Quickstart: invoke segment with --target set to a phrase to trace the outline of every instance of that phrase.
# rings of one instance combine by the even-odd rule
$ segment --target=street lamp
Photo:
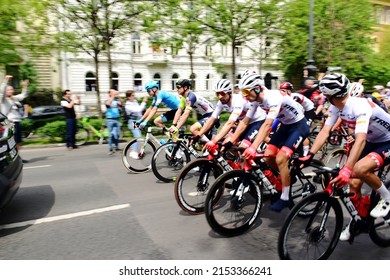
[[[313,31],[314,11],[313,13],[314,5],[314,0],[310,0],[309,15],[309,58],[307,61],[307,66],[304,67],[304,69],[308,71],[308,76],[311,77],[309,76],[315,77],[316,72],[317,68],[314,66],[313,53]]]

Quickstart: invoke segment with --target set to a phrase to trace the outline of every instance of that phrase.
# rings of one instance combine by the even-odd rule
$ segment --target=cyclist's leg
[[[390,164],[390,141],[382,143],[371,143],[367,142],[365,147],[362,153],[365,156],[359,160],[355,165],[353,171],[354,175],[359,178],[380,194],[381,199],[375,208],[370,212],[371,216],[376,217],[384,217],[389,213],[390,209],[390,193],[384,184],[380,179],[374,172],[380,169],[384,165]],[[368,151],[372,151],[371,152],[367,154]]]
[[[282,124],[279,129],[274,135],[271,140],[269,146],[275,145],[276,147],[280,148],[276,155],[276,162],[278,169],[280,173],[282,184],[282,194],[279,200],[271,206],[271,209],[275,211],[280,211],[284,208],[289,206],[290,183],[291,183],[289,166],[288,165],[289,161],[295,150],[298,146],[302,144],[303,140],[306,138],[310,131],[310,129],[305,118],[300,121],[292,125],[286,125]]]

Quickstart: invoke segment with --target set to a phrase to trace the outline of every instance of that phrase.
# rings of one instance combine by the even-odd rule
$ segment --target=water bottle
[[[166,140],[164,139],[160,139],[160,144],[162,145],[166,143]]]

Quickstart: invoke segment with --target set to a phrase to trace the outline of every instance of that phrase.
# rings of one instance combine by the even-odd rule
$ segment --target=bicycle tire
[[[151,170],[151,160],[153,155],[157,148],[155,143],[149,140],[145,143],[145,138],[137,138],[139,139],[134,139],[127,143],[124,148],[122,152],[122,162],[125,168],[130,171],[134,173],[143,173],[147,172]],[[138,148],[146,145],[142,155],[139,153],[141,152],[139,149],[138,159],[132,158],[130,155],[131,149],[135,149],[134,144],[138,144]]]
[[[181,143],[172,142],[168,142],[159,147],[158,148],[153,155],[151,162],[152,170],[154,174],[160,181],[168,183],[175,182],[180,172],[185,165],[190,161],[191,157],[189,152],[187,148]],[[171,155],[177,145],[180,145],[179,148],[182,154],[180,158],[175,155]]]
[[[369,235],[372,241],[377,245],[381,247],[389,247],[390,245],[390,229],[389,225],[390,219],[390,213],[386,216],[381,218],[376,218],[372,227],[370,231],[369,230]],[[390,187],[390,182],[386,180],[385,185],[386,186],[388,190]]]
[[[320,192],[308,196],[297,203],[287,216],[279,234],[278,241],[278,252],[280,259],[306,260],[317,259],[327,259],[333,252],[339,240],[343,225],[343,214],[341,206],[338,200],[325,192]],[[315,209],[310,216],[302,217],[298,214],[308,206],[311,210],[314,205]],[[326,228],[321,232],[319,226],[322,225]]]
[[[75,138],[75,142],[76,146],[80,146],[86,144],[89,138],[89,131],[87,129],[83,128],[79,128],[76,133]]]
[[[181,209],[187,213],[192,215],[203,214],[205,210],[205,201],[208,191],[215,180],[217,178],[223,173],[222,167],[214,162],[209,160],[206,158],[199,158],[188,163],[181,171],[175,183],[174,191],[176,200]]]
[[[332,151],[332,152],[328,154],[324,161],[325,165],[332,168],[336,168],[337,167],[342,168],[345,164],[347,160],[347,150],[344,148],[337,148]]]
[[[253,174],[247,173],[243,170],[231,170],[218,177],[208,193],[205,202],[205,214],[208,223],[214,232],[226,237],[231,237],[243,234],[253,226],[257,219],[261,210],[263,199],[262,189]],[[244,191],[241,192],[242,196],[238,195],[238,189],[241,188],[241,184],[244,184]],[[226,188],[227,185],[231,188]]]
[[[318,191],[322,191],[328,184],[330,180],[330,177],[328,173],[322,174],[315,174],[312,170],[316,168],[309,166],[302,168],[304,176],[303,178],[299,178],[300,174],[297,175],[298,179],[296,183],[292,184],[290,188],[290,198],[291,203],[290,206],[290,210],[296,204],[303,198],[309,195]],[[298,214],[301,216],[307,216],[311,214],[312,210],[308,209],[304,209]],[[314,158],[311,163],[321,166],[325,166],[323,162]]]

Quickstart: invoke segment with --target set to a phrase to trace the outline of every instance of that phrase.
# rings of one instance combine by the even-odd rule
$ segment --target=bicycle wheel
[[[212,229],[219,234],[228,237],[236,236],[245,233],[255,222],[260,213],[263,199],[262,188],[257,184],[255,176],[242,170],[231,170],[218,177],[218,178],[208,192],[205,202],[205,213],[207,221]]]
[[[337,244],[342,230],[343,222],[343,215],[341,206],[337,199],[329,196],[325,191],[319,193],[315,193],[301,200],[289,213],[281,229],[278,240],[278,252],[281,259],[303,260],[320,259],[326,259],[331,255]],[[300,217],[299,212],[307,212],[306,208],[315,209],[309,217]]]
[[[192,215],[204,213],[206,196],[208,192],[209,188],[223,172],[222,168],[217,164],[205,158],[199,158],[188,163],[181,171],[176,181],[174,191],[176,200],[182,210]]]
[[[132,172],[137,173],[145,173],[151,169],[151,160],[153,155],[156,150],[155,143],[149,140],[146,143],[144,138],[137,138],[139,139],[134,139],[127,143],[125,147],[122,152],[122,162],[126,169]]]
[[[296,174],[297,179],[295,183],[290,187],[290,197],[291,197],[290,201],[292,201],[290,208],[292,208],[296,204],[303,198],[309,195],[318,191],[322,191],[328,184],[330,180],[329,174],[325,173],[326,174],[317,174],[313,171],[316,167],[309,166],[302,168],[302,174],[300,173]],[[303,209],[299,214],[302,216],[306,216],[312,214],[313,209],[307,208]],[[312,162],[319,166],[324,166],[323,162],[313,158]]]
[[[177,177],[181,170],[190,160],[190,155],[187,149],[183,144],[179,143],[172,142],[168,142],[158,148],[153,155],[151,163],[153,172],[156,177],[160,180],[167,183],[176,181]],[[177,144],[179,146],[177,149]]]
[[[369,235],[372,241],[377,245],[381,247],[389,247],[390,245],[390,225],[389,227],[390,219],[390,214],[387,215],[387,216],[379,218],[374,219],[374,224],[369,233]],[[389,189],[390,185],[390,181],[386,181],[385,184],[388,189]]]
[[[342,148],[337,148],[328,154],[324,161],[324,164],[329,167],[331,168],[335,168],[337,167],[342,168],[345,164],[347,160],[347,153],[346,149]]]
[[[86,144],[89,138],[89,133],[87,129],[83,128],[79,128],[76,133],[75,138],[76,146],[80,146]]]

